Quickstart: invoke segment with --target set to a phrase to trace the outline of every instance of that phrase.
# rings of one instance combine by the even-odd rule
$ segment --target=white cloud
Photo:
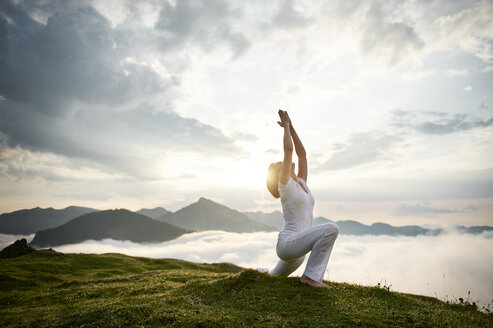
[[[134,34],[113,29],[105,18],[90,5],[76,2],[64,4],[52,2],[49,7],[52,11],[46,25],[39,24],[26,17],[22,7],[8,6],[1,8],[0,31],[0,91],[4,99],[0,103],[0,133],[5,134],[8,145],[13,148],[18,145],[34,154],[45,153],[66,157],[72,160],[71,166],[77,166],[80,161],[92,161],[93,168],[101,165],[128,175],[144,179],[153,179],[159,175],[156,158],[165,157],[165,151],[189,151],[210,154],[222,149],[228,156],[235,151],[232,140],[228,138],[218,129],[192,118],[185,118],[172,111],[173,92],[180,82],[180,76],[160,74],[159,69],[144,59],[130,56],[142,49],[128,41]],[[16,24],[7,24],[2,15],[10,17]],[[71,162],[64,159],[58,166]],[[233,33],[228,29],[225,33],[230,37]],[[153,46],[148,43],[145,49],[150,50]]]
[[[337,170],[349,168],[380,160],[385,159],[385,151],[386,151],[401,140],[401,138],[396,136],[386,134],[379,131],[370,131],[372,132],[360,133],[351,135],[347,144],[336,144],[337,149],[328,160],[315,169],[317,172],[323,170]]]
[[[493,290],[493,282],[490,275],[493,270],[493,253],[485,251],[493,248],[493,232],[477,235],[459,234],[450,232],[437,236],[400,237],[388,236],[356,236],[340,235],[335,245],[330,259],[325,278],[334,281],[355,283],[374,286],[379,282],[391,284],[393,290],[442,298],[465,297],[470,290],[473,301],[479,300],[484,304],[489,303]],[[245,267],[255,268],[262,267],[272,269],[278,261],[275,249],[277,232],[239,233],[232,233],[220,231],[207,231],[184,235],[173,241],[154,244],[138,244],[127,241],[117,241],[108,239],[101,241],[88,241],[78,244],[55,247],[56,251],[76,253],[100,253],[116,252],[134,256],[142,256],[156,258],[175,258],[198,262],[229,262]],[[296,276],[301,275],[306,265],[307,257],[304,262],[292,275]]]
[[[401,78],[405,81],[415,81],[423,79],[425,77],[430,76],[434,74],[434,70],[432,69],[425,69],[421,67],[419,68],[420,67],[417,68],[408,70],[401,75]]]
[[[450,13],[436,18],[433,25],[437,32],[438,37],[436,41],[441,48],[450,51],[454,51],[461,50],[470,53],[487,62],[493,60],[493,50],[489,41],[493,38],[493,20],[491,20],[493,12],[493,3],[490,1],[478,1],[472,3],[467,7],[457,12]]]
[[[366,13],[365,20],[361,28],[361,35],[360,46],[363,54],[375,54],[379,58],[385,58],[385,61],[388,65],[393,66],[408,58],[412,54],[421,50],[425,45],[413,27],[401,21],[392,21],[393,16],[393,12],[386,12],[386,7],[378,2],[374,2]]]
[[[472,87],[471,86],[467,86],[462,89],[466,91],[471,91],[472,89]]]
[[[467,74],[468,74],[469,71],[468,68],[463,68],[465,69],[459,70],[451,69],[447,70],[447,74],[451,76],[463,76]]]

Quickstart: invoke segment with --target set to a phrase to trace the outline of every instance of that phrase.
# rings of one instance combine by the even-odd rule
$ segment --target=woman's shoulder
[[[290,176],[286,184],[282,184],[279,180],[278,184],[279,190],[285,190],[289,189],[290,185],[294,182],[293,178]]]

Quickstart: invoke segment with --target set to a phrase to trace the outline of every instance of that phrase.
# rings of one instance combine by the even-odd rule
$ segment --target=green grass
[[[366,287],[343,283],[329,283],[334,287],[329,290],[317,289],[301,284],[298,278],[275,277],[249,269],[244,269],[228,263],[202,264],[173,259],[154,259],[113,254],[61,254],[50,256],[34,253],[14,258],[0,260],[0,327],[66,327],[70,326],[93,327],[159,327],[163,326],[178,327],[396,327],[493,327],[493,315],[479,312],[475,307],[458,304],[448,304],[434,298],[393,292],[377,287]]]

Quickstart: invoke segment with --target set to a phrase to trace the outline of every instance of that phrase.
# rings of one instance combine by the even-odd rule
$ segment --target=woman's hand
[[[280,126],[284,128],[287,127],[289,128],[290,124],[290,119],[288,115],[287,111],[279,110],[278,113],[281,121],[276,122],[280,125]]]

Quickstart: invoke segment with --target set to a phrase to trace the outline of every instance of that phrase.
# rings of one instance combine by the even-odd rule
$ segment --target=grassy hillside
[[[272,276],[249,269],[244,269],[228,263],[212,264],[199,264],[173,259],[154,259],[128,256],[110,253],[101,255],[87,254],[34,253],[0,261],[0,327],[82,326],[101,327],[130,326],[215,327],[387,327],[395,326],[410,327],[493,327],[493,315],[479,312],[473,306],[450,305],[433,298],[390,292],[384,288],[359,286],[342,283],[330,283],[334,287],[329,291],[302,285],[296,277],[288,278]]]

